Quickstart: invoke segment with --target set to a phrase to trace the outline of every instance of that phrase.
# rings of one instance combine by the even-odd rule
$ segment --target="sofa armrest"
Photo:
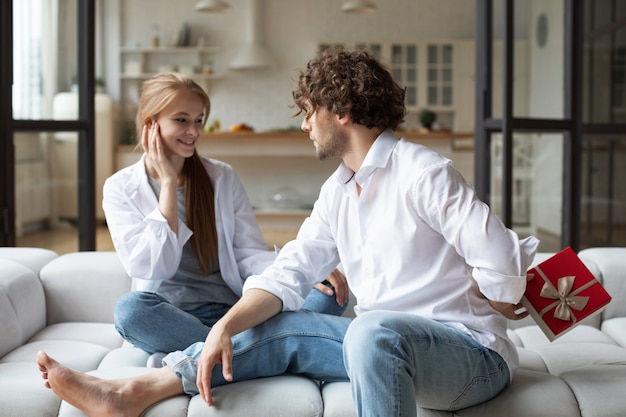
[[[581,259],[595,275],[597,270],[598,275],[596,277],[602,284],[613,300],[607,306],[601,314],[602,321],[618,317],[626,317],[626,304],[620,301],[626,299],[626,268],[624,260],[626,259],[626,248],[622,247],[598,247],[581,250],[578,255]]]
[[[0,359],[9,352],[27,342],[29,338],[45,326],[45,307],[44,294],[38,278],[33,271],[26,266],[15,261],[0,258]]]
[[[39,274],[43,266],[59,256],[57,253],[51,250],[43,248],[27,247],[0,247],[0,259],[12,260],[21,264],[29,268],[37,275]]]

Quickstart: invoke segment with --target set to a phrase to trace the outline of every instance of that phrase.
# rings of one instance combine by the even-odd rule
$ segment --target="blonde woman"
[[[262,272],[275,258],[275,254],[267,248],[243,186],[233,169],[225,163],[199,156],[196,147],[210,112],[210,100],[205,91],[192,80],[174,73],[161,73],[143,83],[136,120],[137,134],[144,153],[138,162],[117,172],[104,183],[103,206],[114,246],[126,271],[133,280],[134,291],[125,294],[116,304],[114,314],[116,328],[123,338],[150,354],[159,353],[153,359],[154,366],[160,366],[159,354],[183,349],[195,342],[204,341],[214,323],[222,317],[241,296],[244,281],[248,276]],[[338,315],[345,310],[347,291],[345,277],[336,271],[307,298],[304,309]]]

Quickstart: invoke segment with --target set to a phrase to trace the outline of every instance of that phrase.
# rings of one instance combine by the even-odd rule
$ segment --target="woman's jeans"
[[[234,382],[289,373],[307,376],[314,379],[326,381],[348,381],[342,357],[342,346],[343,338],[352,319],[299,310],[295,312],[282,312],[259,325],[238,334],[232,337],[233,349],[232,374]],[[165,356],[163,363],[171,368],[181,378],[184,391],[192,396],[198,393],[196,384],[197,364],[205,342],[197,342],[183,351],[172,352]],[[211,381],[212,387],[227,384],[223,377],[221,365],[217,365],[213,370]]]
[[[115,305],[114,312],[114,322],[117,330],[123,338],[135,346],[151,354],[157,352],[171,352],[185,349],[194,343],[205,340],[212,326],[229,310],[230,306],[216,303],[208,304],[190,311],[185,311],[171,304],[157,293],[133,291],[122,296]],[[334,315],[341,315],[347,306],[347,302],[342,306],[338,305],[335,296],[329,296],[314,288],[308,295],[302,308],[304,310]]]
[[[459,330],[438,322],[410,314],[382,311],[369,312],[353,319],[300,311],[280,313],[259,326],[245,331],[233,337],[233,376],[235,381],[278,375],[285,373],[301,374],[320,381],[350,381],[358,416],[417,416],[417,407],[452,411],[481,403],[496,396],[509,383],[509,370],[503,359],[496,353],[479,344],[472,338]],[[198,393],[196,385],[197,363],[204,344],[200,341],[184,351],[172,352],[162,360],[181,378],[184,391],[191,396]],[[212,375],[212,386],[224,385],[221,366],[215,366]]]

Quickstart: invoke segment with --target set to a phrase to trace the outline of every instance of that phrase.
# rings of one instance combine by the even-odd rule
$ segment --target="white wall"
[[[105,2],[105,32],[107,39],[105,46],[107,90],[115,99],[119,99],[119,71],[120,67],[119,46],[137,42],[146,47],[153,33],[152,25],[160,26],[161,44],[170,43],[183,22],[187,21],[192,29],[192,45],[202,36],[207,44],[219,46],[222,50],[214,58],[216,73],[223,73],[224,77],[211,83],[209,91],[214,104],[210,121],[218,118],[227,129],[231,124],[246,122],[259,131],[299,125],[299,120],[292,119],[291,96],[296,70],[305,66],[307,61],[314,56],[317,43],[323,41],[406,41],[422,39],[444,40],[473,40],[475,31],[475,4],[471,1],[445,0],[377,0],[378,12],[368,15],[351,15],[340,12],[342,1],[336,0],[303,1],[262,0],[263,14],[264,40],[269,51],[275,58],[277,65],[274,70],[228,70],[228,66],[248,39],[248,13],[251,0],[227,0],[231,7],[225,12],[214,14],[194,12],[195,0],[113,0]],[[468,65],[473,73],[473,55]],[[119,25],[119,33],[114,32]]]

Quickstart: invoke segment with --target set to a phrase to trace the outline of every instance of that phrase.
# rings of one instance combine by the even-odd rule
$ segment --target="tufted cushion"
[[[60,256],[52,261],[42,268],[40,276],[46,295],[48,324],[67,322],[90,322],[113,323],[113,306],[121,295],[130,290],[131,282],[123,268],[115,252],[79,252]]]
[[[51,250],[42,248],[24,247],[0,247],[0,259],[6,259],[15,261],[31,269],[34,273],[38,275],[42,267],[52,260],[59,256],[57,253]]]
[[[28,339],[45,326],[46,322],[45,311],[45,300],[43,291],[39,280],[33,271],[20,263],[10,260],[0,259],[0,351],[0,359],[9,352],[25,343]]]
[[[626,317],[618,317],[610,319],[603,322],[601,327],[602,331],[614,340],[618,344],[623,347],[626,347]]]
[[[601,277],[597,277],[602,283],[607,292],[614,298],[602,313],[602,319],[605,320],[617,317],[626,317],[626,303],[621,301],[619,295],[626,294],[626,269],[625,265],[626,255],[626,248],[617,247],[615,248],[599,248],[593,248],[585,249],[579,252],[579,257],[589,268],[592,272],[597,271]]]

